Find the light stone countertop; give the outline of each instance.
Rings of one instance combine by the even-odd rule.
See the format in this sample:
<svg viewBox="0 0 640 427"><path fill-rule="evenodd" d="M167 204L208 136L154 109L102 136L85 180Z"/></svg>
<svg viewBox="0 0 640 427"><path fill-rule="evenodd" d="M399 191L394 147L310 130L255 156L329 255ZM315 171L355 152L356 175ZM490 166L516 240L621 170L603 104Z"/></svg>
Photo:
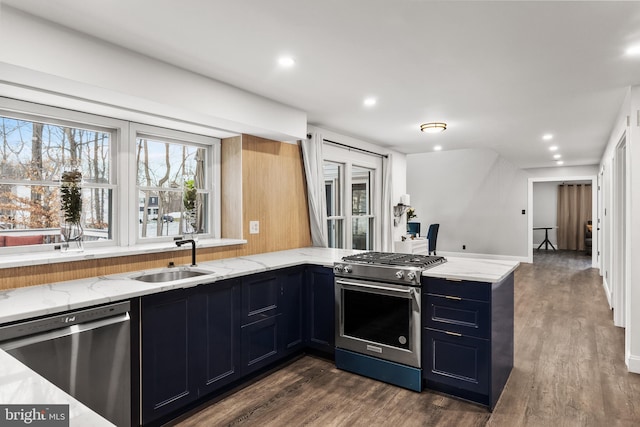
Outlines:
<svg viewBox="0 0 640 427"><path fill-rule="evenodd" d="M175 289L184 288L291 266L310 264L331 267L344 256L360 251L310 247L199 263L197 269L212 273L204 276L157 284L132 280L132 277L146 273L166 270L158 269L126 273L0 291L0 325L7 323L123 300ZM4 352L0 349L0 402L29 404L70 403L71 426L110 425L107 421ZM425 271L422 276L489 282L498 282L516 269L518 262L465 258L448 257L447 262Z"/></svg>

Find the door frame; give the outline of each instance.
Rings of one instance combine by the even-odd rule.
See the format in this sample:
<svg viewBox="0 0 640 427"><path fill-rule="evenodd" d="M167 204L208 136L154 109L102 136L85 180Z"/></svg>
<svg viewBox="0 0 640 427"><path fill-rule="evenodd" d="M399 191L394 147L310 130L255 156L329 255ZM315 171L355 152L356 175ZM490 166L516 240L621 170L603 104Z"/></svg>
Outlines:
<svg viewBox="0 0 640 427"><path fill-rule="evenodd" d="M560 175L549 177L534 177L528 178L528 196L527 209L529 213L527 220L528 222L528 243L527 247L528 255L528 262L533 264L533 184L536 182L591 181L592 191L592 220L598 217L598 212L597 175L577 176L568 176ZM598 245L598 233L592 233L592 267L597 269L598 263L598 253L597 249Z"/></svg>

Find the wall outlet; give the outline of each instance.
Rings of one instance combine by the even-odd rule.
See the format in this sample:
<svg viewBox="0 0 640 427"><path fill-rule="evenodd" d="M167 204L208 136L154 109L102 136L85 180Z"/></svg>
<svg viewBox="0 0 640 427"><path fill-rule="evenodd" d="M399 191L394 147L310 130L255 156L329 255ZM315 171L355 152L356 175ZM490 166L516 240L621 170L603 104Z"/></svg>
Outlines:
<svg viewBox="0 0 640 427"><path fill-rule="evenodd" d="M250 221L249 228L249 233L252 234L259 234L259 221Z"/></svg>
<svg viewBox="0 0 640 427"><path fill-rule="evenodd" d="M466 250L466 245L462 245L462 249L465 250Z"/></svg>

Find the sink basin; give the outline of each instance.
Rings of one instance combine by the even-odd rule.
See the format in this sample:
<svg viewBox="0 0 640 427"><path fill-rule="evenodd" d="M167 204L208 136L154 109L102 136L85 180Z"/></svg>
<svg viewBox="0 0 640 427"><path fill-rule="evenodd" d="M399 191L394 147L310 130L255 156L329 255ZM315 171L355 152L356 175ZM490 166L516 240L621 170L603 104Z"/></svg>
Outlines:
<svg viewBox="0 0 640 427"><path fill-rule="evenodd" d="M161 272L144 274L133 278L135 280L151 283L158 283L174 281L206 275L212 274L212 272L205 272L201 271L184 269L179 270L163 271Z"/></svg>

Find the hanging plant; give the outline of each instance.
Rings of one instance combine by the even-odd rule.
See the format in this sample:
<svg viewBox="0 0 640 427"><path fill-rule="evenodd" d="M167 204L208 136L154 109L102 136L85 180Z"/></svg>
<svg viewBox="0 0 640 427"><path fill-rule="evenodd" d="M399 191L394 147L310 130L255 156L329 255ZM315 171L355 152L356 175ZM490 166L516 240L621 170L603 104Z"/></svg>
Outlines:
<svg viewBox="0 0 640 427"><path fill-rule="evenodd" d="M82 191L81 186L82 176L81 172L77 170L63 172L61 182L61 207L64 214L65 221L72 224L80 224L82 211Z"/></svg>

